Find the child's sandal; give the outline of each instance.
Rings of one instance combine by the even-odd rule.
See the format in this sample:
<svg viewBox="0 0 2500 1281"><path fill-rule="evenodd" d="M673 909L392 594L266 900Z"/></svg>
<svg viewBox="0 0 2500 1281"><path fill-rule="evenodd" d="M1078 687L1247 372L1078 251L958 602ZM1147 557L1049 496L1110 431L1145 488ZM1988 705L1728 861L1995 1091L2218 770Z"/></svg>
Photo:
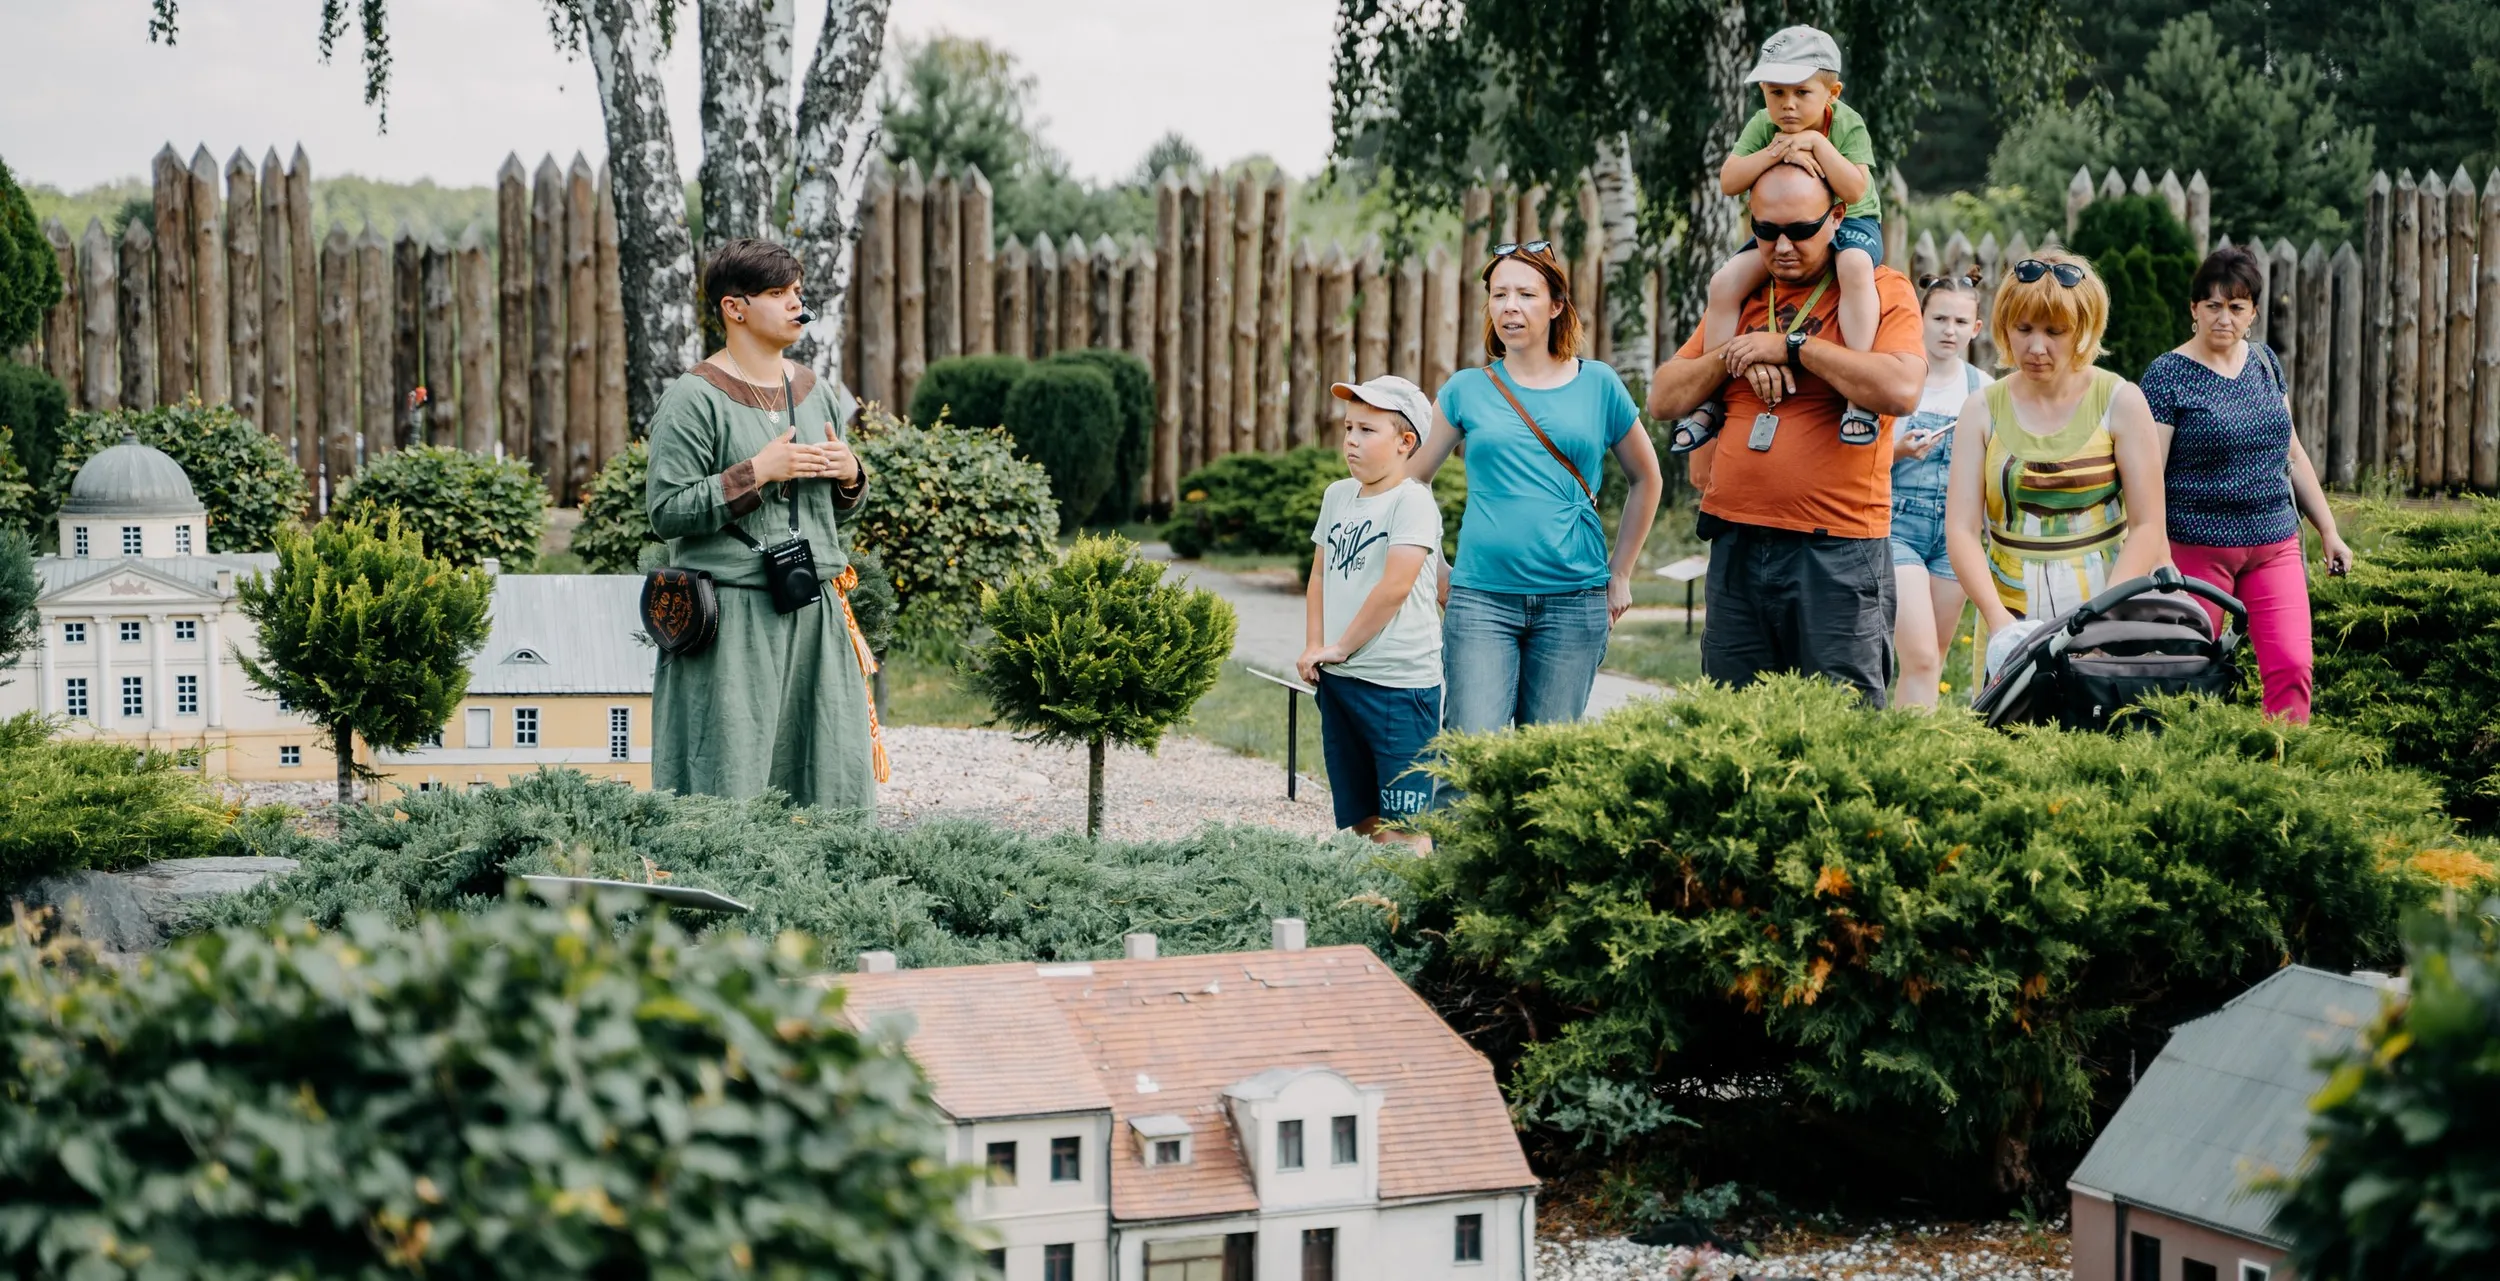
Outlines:
<svg viewBox="0 0 2500 1281"><path fill-rule="evenodd" d="M1843 443L1855 446L1867 446L1875 443L1879 433L1879 420L1876 415L1851 403L1840 421L1839 434Z"/></svg>
<svg viewBox="0 0 2500 1281"><path fill-rule="evenodd" d="M1724 423L1725 409L1723 402L1707 401L1674 424L1671 430L1668 447L1671 455L1687 454L1713 439Z"/></svg>

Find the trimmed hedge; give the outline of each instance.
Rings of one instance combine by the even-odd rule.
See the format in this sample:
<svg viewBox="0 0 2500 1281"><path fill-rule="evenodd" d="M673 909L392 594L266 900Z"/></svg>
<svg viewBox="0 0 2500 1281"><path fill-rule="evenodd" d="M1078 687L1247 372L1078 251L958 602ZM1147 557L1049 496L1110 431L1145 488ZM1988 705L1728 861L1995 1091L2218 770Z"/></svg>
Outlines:
<svg viewBox="0 0 2500 1281"><path fill-rule="evenodd" d="M516 572L525 571L537 561L550 501L546 487L522 458L476 454L458 448L418 445L370 459L332 504L332 519L381 525L385 512L398 511L404 528L418 535L428 555L466 569L492 556Z"/></svg>
<svg viewBox="0 0 2500 1281"><path fill-rule="evenodd" d="M1042 466L1048 475L1062 530L1075 529L1101 502L1113 478L1122 409L1110 375L1084 365L1045 362L1033 367L1008 393L1005 427L1021 454Z"/></svg>
<svg viewBox="0 0 2500 1281"><path fill-rule="evenodd" d="M1009 393L1031 368L1030 361L1013 353L951 357L931 363L916 384L907 410L910 421L932 425L944 420L960 427L995 428L1006 424L1006 404Z"/></svg>
<svg viewBox="0 0 2500 1281"><path fill-rule="evenodd" d="M1018 457L1004 432L914 425L872 409L862 419L850 443L872 477L865 500L848 518L854 546L878 552L898 602L898 616L906 631L958 636L975 620L981 588L1049 560L1059 516L1044 469Z"/></svg>
<svg viewBox="0 0 2500 1281"><path fill-rule="evenodd" d="M2083 211L2073 241L2074 251L2092 262L2110 295L2110 311L2100 363L2130 379L2139 378L2152 360L2178 345L2192 279L2198 266L2190 233L2159 196L2131 196L2095 202Z"/></svg>
<svg viewBox="0 0 2500 1281"><path fill-rule="evenodd" d="M636 440L603 467L583 495L579 521L569 545L591 572L615 574L638 572L647 548L666 546L650 529L646 496L649 465L648 441Z"/></svg>
<svg viewBox="0 0 2500 1281"><path fill-rule="evenodd" d="M1049 357L1043 364L1079 365L1098 369L1112 379L1120 410L1110 486L1086 523L1115 526L1126 522L1137 512L1139 487L1150 464L1152 439L1156 414L1156 392L1150 368L1129 352L1106 348L1064 350Z"/></svg>
<svg viewBox="0 0 2500 1281"><path fill-rule="evenodd" d="M302 867L288 878L197 908L187 928L251 924L292 912L326 927L368 910L405 922L429 911L484 909L514 875L543 872L645 879L645 857L679 884L716 889L756 908L734 926L760 933L803 930L839 965L863 949L888 948L911 967L1039 959L1102 959L1120 956L1125 932L1155 932L1170 955L1265 947L1273 917L1304 916L1314 943L1360 942L1411 973L1422 947L1387 924L1414 916L1398 907L1404 891L1367 845L1254 829L1210 826L1187 838L1148 843L1094 843L1072 835L1035 838L972 822L933 822L898 831L837 812L794 808L775 796L741 800L651 793L550 769L498 789L469 793L416 793L383 805L342 807L337 837L310 836L290 829L254 831L252 852L300 859Z"/></svg>
<svg viewBox="0 0 2500 1281"><path fill-rule="evenodd" d="M1820 1116L1909 1177L1977 1161L2002 1192L2034 1178L2034 1147L2079 1143L2122 1082L2128 1055L2291 959L2340 971L2395 955L2399 915L2453 884L2488 885L2491 851L2456 835L2426 780L2376 767L2375 746L2346 734L2268 722L2251 709L2174 702L2155 705L2135 730L2111 735L1989 731L1968 715L1871 712L1828 684L1786 677L1738 692L1704 685L1587 723L1443 740L1460 800L1435 823L1436 855L1409 868L1416 894L1451 914L1450 943L1486 1006L1514 1008L1512 1094L1532 1117L1608 1083L1669 1100L1707 1124L1690 1142L1740 1143L1802 1116Z"/></svg>
<svg viewBox="0 0 2500 1281"><path fill-rule="evenodd" d="M278 528L296 519L310 497L306 479L283 444L226 405L207 406L192 398L179 405L146 409L75 413L64 428L60 447L44 486L44 512L58 512L80 467L96 454L134 434L140 443L162 450L182 467L207 511L206 551L220 553L273 551Z"/></svg>
<svg viewBox="0 0 2500 1281"><path fill-rule="evenodd" d="M368 915L325 933L292 921L192 936L127 975L14 927L0 941L0 1093L0 1256L12 1275L85 1278L826 1276L937 1281L971 1275L980 1260L958 1207L967 1180L947 1163L944 1120L899 1042L851 1028L834 993L809 983L805 940L727 936L693 944L667 919L620 930L588 910L504 906L401 924Z"/></svg>
<svg viewBox="0 0 2500 1281"><path fill-rule="evenodd" d="M2383 740L2393 761L2424 771L2442 782L2450 812L2479 832L2500 830L2500 502L2476 499L2456 511L2375 513L2384 523L2379 545L2359 557L2348 576L2313 578L2316 716Z"/></svg>
<svg viewBox="0 0 2500 1281"><path fill-rule="evenodd" d="M1312 537L1328 485L1349 475L1341 453L1335 448L1314 445L1279 454L1231 453L1185 476L1180 483L1180 501L1162 533L1179 557L1196 558L1210 553L1296 555L1306 574L1313 550ZM1467 494L1463 468L1449 465L1436 476L1432 491L1443 516L1444 558L1454 557Z"/></svg>

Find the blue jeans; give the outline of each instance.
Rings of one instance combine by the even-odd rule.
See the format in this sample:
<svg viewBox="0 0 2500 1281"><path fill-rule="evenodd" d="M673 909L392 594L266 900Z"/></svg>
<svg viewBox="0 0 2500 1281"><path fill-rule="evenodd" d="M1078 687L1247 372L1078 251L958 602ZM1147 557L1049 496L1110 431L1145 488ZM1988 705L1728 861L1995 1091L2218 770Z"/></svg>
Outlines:
<svg viewBox="0 0 2500 1281"><path fill-rule="evenodd" d="M1585 711L1593 682L1605 654L1611 628L1605 587L1573 592L1535 595L1488 592L1453 586L1444 617L1444 729L1468 732L1496 731L1514 723L1521 725L1577 720Z"/></svg>

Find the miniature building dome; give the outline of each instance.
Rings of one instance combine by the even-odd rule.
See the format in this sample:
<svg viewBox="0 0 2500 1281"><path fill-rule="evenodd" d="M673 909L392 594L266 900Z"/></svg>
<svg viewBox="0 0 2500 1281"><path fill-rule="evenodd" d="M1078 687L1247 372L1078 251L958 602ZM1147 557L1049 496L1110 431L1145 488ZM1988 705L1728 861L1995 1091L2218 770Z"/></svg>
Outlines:
<svg viewBox="0 0 2500 1281"><path fill-rule="evenodd" d="M123 442L99 452L78 470L62 510L63 515L168 516L204 514L205 509L180 465L163 451L138 443L135 436L126 435Z"/></svg>

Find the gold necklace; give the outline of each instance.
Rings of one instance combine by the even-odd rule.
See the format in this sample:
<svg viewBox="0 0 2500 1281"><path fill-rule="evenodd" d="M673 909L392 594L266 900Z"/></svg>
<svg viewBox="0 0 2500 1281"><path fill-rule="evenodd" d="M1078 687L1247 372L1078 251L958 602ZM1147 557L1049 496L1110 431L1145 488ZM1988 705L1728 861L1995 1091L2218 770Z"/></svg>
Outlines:
<svg viewBox="0 0 2500 1281"><path fill-rule="evenodd" d="M722 354L729 360L733 372L740 380L751 388L761 387L766 385L757 383L750 376L745 374L742 366L725 346ZM765 408L769 423L778 427L782 412L788 409L788 390L785 385L785 395L781 410ZM758 398L761 399L761 393L757 392Z"/></svg>

